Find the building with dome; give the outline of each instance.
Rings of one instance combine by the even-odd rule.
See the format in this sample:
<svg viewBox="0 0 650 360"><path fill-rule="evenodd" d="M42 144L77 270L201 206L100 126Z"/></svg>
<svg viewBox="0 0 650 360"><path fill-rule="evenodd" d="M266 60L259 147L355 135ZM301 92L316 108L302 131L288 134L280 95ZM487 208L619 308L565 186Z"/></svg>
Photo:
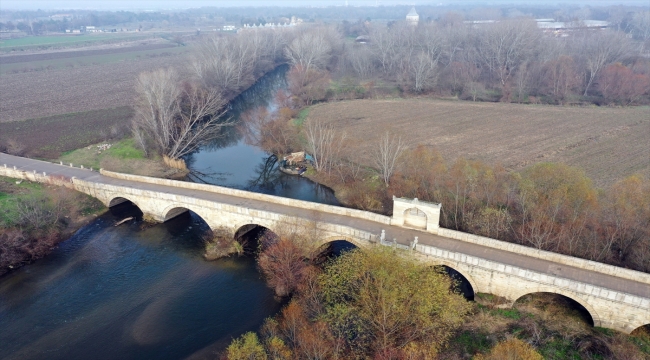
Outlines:
<svg viewBox="0 0 650 360"><path fill-rule="evenodd" d="M419 16L414 7L413 7L406 16L406 20L410 25L414 25L414 26L418 25L419 20Z"/></svg>

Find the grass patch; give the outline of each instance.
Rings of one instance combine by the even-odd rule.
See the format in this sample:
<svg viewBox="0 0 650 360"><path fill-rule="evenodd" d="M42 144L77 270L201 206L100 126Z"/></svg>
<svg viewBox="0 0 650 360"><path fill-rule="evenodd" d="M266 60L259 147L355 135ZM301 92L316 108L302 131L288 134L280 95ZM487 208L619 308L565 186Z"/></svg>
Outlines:
<svg viewBox="0 0 650 360"><path fill-rule="evenodd" d="M538 349L545 359L553 360L558 359L556 360L573 359L578 360L582 359L574 344L568 339L555 339L548 342L543 346L539 349Z"/></svg>
<svg viewBox="0 0 650 360"><path fill-rule="evenodd" d="M309 115L310 109L308 106L300 111L298 115L294 120L294 125L297 126L302 126L308 115Z"/></svg>
<svg viewBox="0 0 650 360"><path fill-rule="evenodd" d="M135 142L134 138L128 138L114 144L110 149L105 152L105 156L112 156L121 159L145 159L145 154L143 150L137 148Z"/></svg>
<svg viewBox="0 0 650 360"><path fill-rule="evenodd" d="M650 355L650 326L647 326L638 330L632 335L631 335L629 339L642 353Z"/></svg>
<svg viewBox="0 0 650 360"><path fill-rule="evenodd" d="M34 196L41 196L44 192L43 185L22 180L18 185L16 179L5 177L0 177L0 210L0 225L5 224L5 226L9 226L14 223L17 216L16 209L16 200L21 197Z"/></svg>
<svg viewBox="0 0 650 360"><path fill-rule="evenodd" d="M110 148L103 151L95 144L78 149L64 154L56 161L60 161L67 165L71 162L76 167L82 165L86 168L102 169L124 173L156 177L163 177L180 178L184 177L185 172L180 171L166 167L159 156L147 158L142 150L137 147L134 138L128 138L115 142L103 142L98 144L111 144Z"/></svg>
<svg viewBox="0 0 650 360"><path fill-rule="evenodd" d="M476 332L464 331L452 339L452 345L461 349L463 353L468 354L484 353L488 351L492 345L492 341L489 339L488 334L480 332Z"/></svg>
<svg viewBox="0 0 650 360"><path fill-rule="evenodd" d="M133 138L128 138L112 144L110 149L102 151L96 145L92 145L72 151L67 152L58 159L65 164L72 163L76 166L83 165L84 167L98 169L101 167L103 162L108 159L127 160L144 159L146 154L140 149L136 148L135 141Z"/></svg>
<svg viewBox="0 0 650 360"><path fill-rule="evenodd" d="M519 310L513 308L511 309L494 309L490 311L493 315L496 315L515 320L517 320L521 319L523 315L522 314Z"/></svg>

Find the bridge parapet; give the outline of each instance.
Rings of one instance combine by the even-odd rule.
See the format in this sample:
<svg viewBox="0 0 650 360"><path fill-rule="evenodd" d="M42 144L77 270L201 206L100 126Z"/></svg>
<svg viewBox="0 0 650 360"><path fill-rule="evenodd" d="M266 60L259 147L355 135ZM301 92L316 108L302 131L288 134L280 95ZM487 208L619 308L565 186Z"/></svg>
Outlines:
<svg viewBox="0 0 650 360"><path fill-rule="evenodd" d="M359 210L324 204L316 203L270 195L235 189L214 185L202 184L180 181L119 173L100 169L101 174L109 177L145 183L162 185L188 189L204 191L233 196L241 198L256 200L310 210L373 221L388 225L392 222L390 217L366 211Z"/></svg>
<svg viewBox="0 0 650 360"><path fill-rule="evenodd" d="M461 273L468 281L475 292L497 294L506 298L511 306L516 300L525 295L533 293L548 292L559 294L567 297L579 303L588 310L596 326L606 327L629 333L641 326L650 323L650 299L581 282L484 259L478 257L442 249L428 245L416 244L415 250L422 255L424 259L440 265L446 265Z"/></svg>
<svg viewBox="0 0 650 360"><path fill-rule="evenodd" d="M438 235L445 237L496 249L503 250L535 258L549 261L591 271L635 281L650 285L650 274L593 261L537 249L521 245L467 233L444 228L439 228Z"/></svg>

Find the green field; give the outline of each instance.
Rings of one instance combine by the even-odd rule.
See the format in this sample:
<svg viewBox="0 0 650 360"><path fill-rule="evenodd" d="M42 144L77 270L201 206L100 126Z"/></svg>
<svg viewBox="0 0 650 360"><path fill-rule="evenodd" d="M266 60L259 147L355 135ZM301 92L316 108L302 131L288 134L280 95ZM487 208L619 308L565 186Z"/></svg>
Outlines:
<svg viewBox="0 0 650 360"><path fill-rule="evenodd" d="M0 214L0 227L4 224L13 224L17 215L16 212L16 200L18 197L31 196L43 196L44 192L41 184L29 182L30 181L22 181L18 184L18 180L0 176L0 209L4 209Z"/></svg>
<svg viewBox="0 0 650 360"><path fill-rule="evenodd" d="M85 44L94 42L120 40L141 38L146 36L139 34L137 35L133 34L129 35L119 34L85 34L46 36L30 36L14 39L0 40L0 49L5 51L9 50L30 48L34 47L49 46L70 45Z"/></svg>

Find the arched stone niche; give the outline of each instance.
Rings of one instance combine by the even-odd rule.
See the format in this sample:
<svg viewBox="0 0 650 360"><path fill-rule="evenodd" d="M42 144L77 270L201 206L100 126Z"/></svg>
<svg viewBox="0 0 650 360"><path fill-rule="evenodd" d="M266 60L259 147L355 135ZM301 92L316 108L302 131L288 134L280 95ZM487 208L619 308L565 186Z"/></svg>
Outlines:
<svg viewBox="0 0 650 360"><path fill-rule="evenodd" d="M437 233L439 228L439 221L441 204L428 202L418 200L417 198L413 199L399 198L393 197L393 216L390 224L404 227L420 229L433 233Z"/></svg>

